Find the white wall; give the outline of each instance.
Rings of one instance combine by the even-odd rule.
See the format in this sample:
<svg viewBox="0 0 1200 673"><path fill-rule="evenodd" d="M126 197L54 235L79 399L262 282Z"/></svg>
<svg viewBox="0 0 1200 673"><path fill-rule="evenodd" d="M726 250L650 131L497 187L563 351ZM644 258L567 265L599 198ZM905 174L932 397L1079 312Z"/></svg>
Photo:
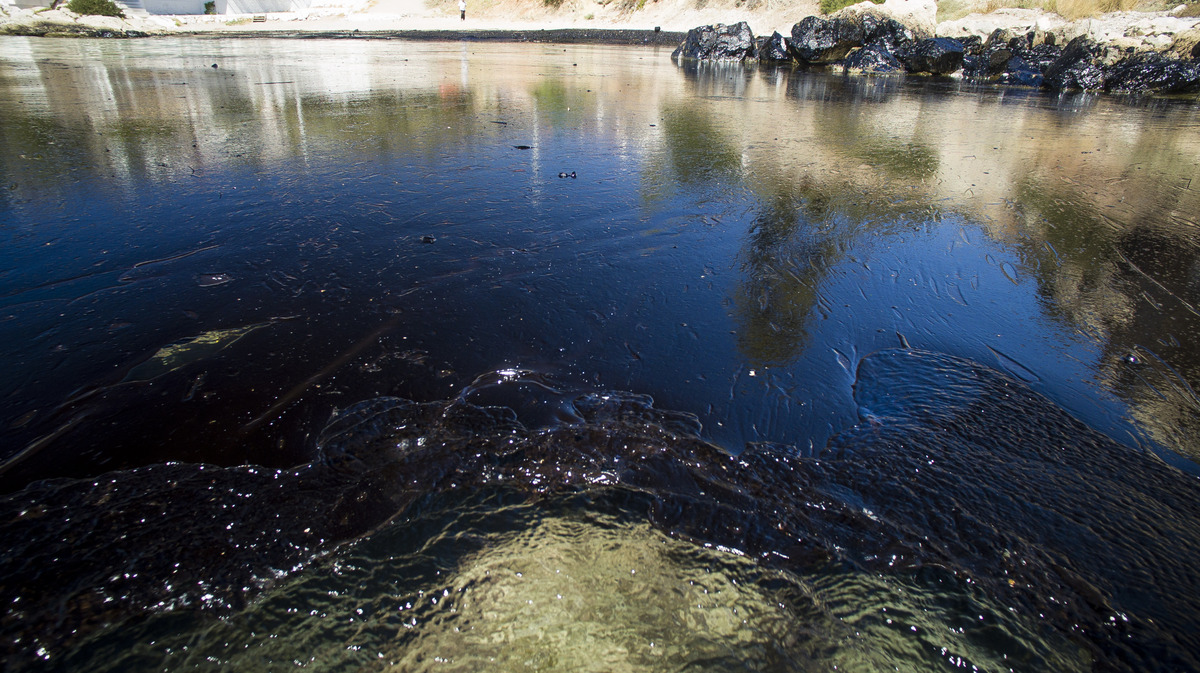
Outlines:
<svg viewBox="0 0 1200 673"><path fill-rule="evenodd" d="M154 15L189 14L204 14L204 0L142 0L142 4L144 8L149 14Z"/></svg>
<svg viewBox="0 0 1200 673"><path fill-rule="evenodd" d="M304 10L309 8L311 4L310 0L217 0L216 9L218 14L261 14L269 12L287 12Z"/></svg>

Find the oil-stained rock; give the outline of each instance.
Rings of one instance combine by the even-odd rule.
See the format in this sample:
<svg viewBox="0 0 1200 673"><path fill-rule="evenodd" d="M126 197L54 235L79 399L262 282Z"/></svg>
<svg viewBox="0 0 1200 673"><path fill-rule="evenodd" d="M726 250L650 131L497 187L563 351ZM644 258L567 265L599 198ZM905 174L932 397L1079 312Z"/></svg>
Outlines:
<svg viewBox="0 0 1200 673"><path fill-rule="evenodd" d="M836 18L827 20L816 16L809 16L793 26L789 46L793 55L801 62L812 64L825 64L837 62L844 58L853 50L864 44L864 33L861 23L851 18Z"/></svg>
<svg viewBox="0 0 1200 673"><path fill-rule="evenodd" d="M909 49L900 54L900 59L908 72L927 73L937 75L947 75L955 72L963 67L964 51L961 43L951 38L929 38L918 42Z"/></svg>
<svg viewBox="0 0 1200 673"><path fill-rule="evenodd" d="M731 25L721 24L702 26L689 30L684 41L671 55L674 60L686 59L709 60L741 60L755 57L755 39L746 21Z"/></svg>

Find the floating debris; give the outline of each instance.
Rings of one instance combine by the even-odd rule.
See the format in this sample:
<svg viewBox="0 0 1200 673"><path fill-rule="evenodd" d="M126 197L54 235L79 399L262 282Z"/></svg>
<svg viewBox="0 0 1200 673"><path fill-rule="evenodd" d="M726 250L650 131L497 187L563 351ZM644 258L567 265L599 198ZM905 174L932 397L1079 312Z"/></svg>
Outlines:
<svg viewBox="0 0 1200 673"><path fill-rule="evenodd" d="M204 274L200 274L196 277L196 281L199 287L211 287L225 284L233 280L233 277L225 273L208 273Z"/></svg>
<svg viewBox="0 0 1200 673"><path fill-rule="evenodd" d="M208 331L197 336L164 346L148 359L132 368L121 382L130 382L149 381L201 359L211 357L251 332L273 323L263 322L241 327Z"/></svg>

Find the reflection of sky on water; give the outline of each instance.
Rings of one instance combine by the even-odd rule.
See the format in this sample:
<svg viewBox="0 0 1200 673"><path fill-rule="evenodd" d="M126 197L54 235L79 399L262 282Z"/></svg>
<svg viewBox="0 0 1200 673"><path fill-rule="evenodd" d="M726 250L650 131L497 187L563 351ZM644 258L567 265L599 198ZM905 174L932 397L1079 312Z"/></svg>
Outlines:
<svg viewBox="0 0 1200 673"><path fill-rule="evenodd" d="M747 441L774 441L815 447L857 420L849 392L858 358L900 344L969 357L1022 378L1097 428L1137 445L1139 430L1184 453L1194 452L1197 410L1195 223L1200 145L1194 104L1043 96L892 79L855 79L725 66L675 68L662 50L402 41L48 41L6 39L0 131L3 342L12 377L3 385L8 446L39 446L23 478L57 471L53 456L75 455L83 471L168 459L285 464L302 460L330 409L380 393L442 398L487 370L531 367L577 386L632 389L701 416L708 435L734 451ZM205 333L280 319L219 353L145 386L111 386L158 349ZM282 399L293 401L247 436L243 429ZM234 280L206 288L196 279L225 273Z"/></svg>

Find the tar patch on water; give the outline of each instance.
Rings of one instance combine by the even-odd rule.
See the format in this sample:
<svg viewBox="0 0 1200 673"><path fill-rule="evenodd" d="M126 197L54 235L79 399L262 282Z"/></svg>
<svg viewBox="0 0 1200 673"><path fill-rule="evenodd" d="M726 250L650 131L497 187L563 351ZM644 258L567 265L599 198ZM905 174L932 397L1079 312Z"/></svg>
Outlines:
<svg viewBox="0 0 1200 673"><path fill-rule="evenodd" d="M969 361L913 350L891 350L868 355L859 362L854 397L873 417L837 437L815 458L778 446L761 446L735 457L700 439L694 416L655 409L646 397L610 391L568 394L539 376L510 370L484 375L458 399L428 403L382 397L354 405L333 418L320 439L321 459L290 471L174 464L113 473L94 480L36 484L3 500L3 539L19 541L0 569L0 598L13 607L3 625L6 658L32 666L36 660L128 671L148 661L181 662L200 653L231 665L299 658L295 633L309 633L302 656L323 668L373 662L421 671L435 660L462 671L495 662L542 661L572 670L751 669L926 667L942 662L1064 670L1133 669L1165 662L1191 668L1198 607L1190 560L1200 553L1200 488L1193 479L1093 432L1013 378ZM529 428L510 407L477 405L501 387L572 411L538 417L546 425ZM115 554L126 560L120 574L95 561Z"/></svg>

